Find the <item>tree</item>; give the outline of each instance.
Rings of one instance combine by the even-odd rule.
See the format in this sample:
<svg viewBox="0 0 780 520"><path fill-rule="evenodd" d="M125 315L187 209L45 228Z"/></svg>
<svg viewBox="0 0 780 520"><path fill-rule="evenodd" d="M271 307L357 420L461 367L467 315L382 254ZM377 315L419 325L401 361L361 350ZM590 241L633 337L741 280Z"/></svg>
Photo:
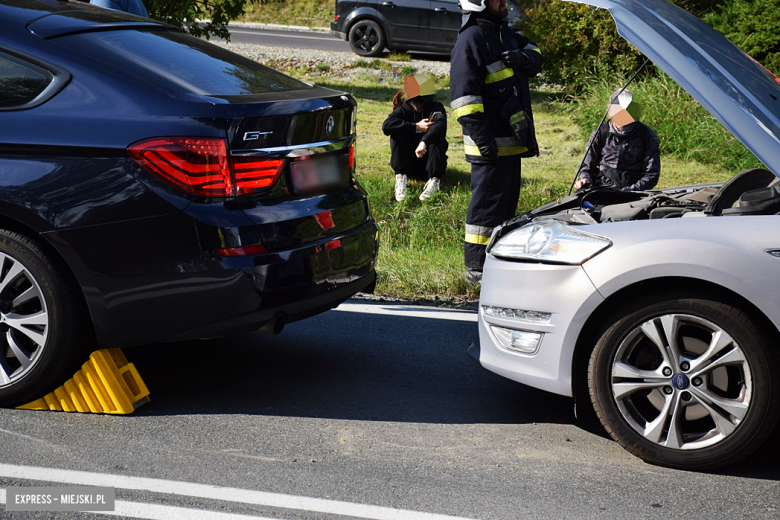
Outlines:
<svg viewBox="0 0 780 520"><path fill-rule="evenodd" d="M251 0L144 0L150 17L182 28L194 36L208 38L215 36L228 40L230 36L227 27L228 22L241 16L244 12L245 6ZM195 23L196 20L206 20L206 22Z"/></svg>

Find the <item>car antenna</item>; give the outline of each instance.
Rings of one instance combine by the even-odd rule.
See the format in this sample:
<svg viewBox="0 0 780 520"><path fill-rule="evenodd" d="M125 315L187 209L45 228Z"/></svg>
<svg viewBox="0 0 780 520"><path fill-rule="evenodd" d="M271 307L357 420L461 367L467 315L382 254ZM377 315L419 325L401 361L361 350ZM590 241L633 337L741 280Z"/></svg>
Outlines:
<svg viewBox="0 0 780 520"><path fill-rule="evenodd" d="M585 154L580 165L575 174L575 176L568 191L567 195L571 195L573 189L586 158L593 145L593 142L596 134L594 133L593 138L589 139L588 145L586 148ZM643 64L638 68L618 94L618 97L627 88L647 64L650 60L646 58ZM600 128L608 116L609 111L609 107L608 107L596 129Z"/></svg>

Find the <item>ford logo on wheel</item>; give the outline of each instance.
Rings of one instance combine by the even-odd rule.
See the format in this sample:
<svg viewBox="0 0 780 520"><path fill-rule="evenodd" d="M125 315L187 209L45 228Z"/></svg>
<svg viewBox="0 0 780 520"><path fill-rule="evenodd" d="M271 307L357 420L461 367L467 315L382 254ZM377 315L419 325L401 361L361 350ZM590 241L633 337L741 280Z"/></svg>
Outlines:
<svg viewBox="0 0 780 520"><path fill-rule="evenodd" d="M677 374L673 377L672 382L675 388L682 390L686 389L689 385L689 381L688 377L683 374Z"/></svg>

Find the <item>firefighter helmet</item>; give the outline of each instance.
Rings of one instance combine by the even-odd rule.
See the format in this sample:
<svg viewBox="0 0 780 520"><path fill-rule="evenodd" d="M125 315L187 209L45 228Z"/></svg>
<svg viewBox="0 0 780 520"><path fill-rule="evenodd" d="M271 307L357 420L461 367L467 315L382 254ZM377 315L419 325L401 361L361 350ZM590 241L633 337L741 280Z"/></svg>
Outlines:
<svg viewBox="0 0 780 520"><path fill-rule="evenodd" d="M484 11L486 9L488 0L460 0L459 5L462 10L464 14Z"/></svg>

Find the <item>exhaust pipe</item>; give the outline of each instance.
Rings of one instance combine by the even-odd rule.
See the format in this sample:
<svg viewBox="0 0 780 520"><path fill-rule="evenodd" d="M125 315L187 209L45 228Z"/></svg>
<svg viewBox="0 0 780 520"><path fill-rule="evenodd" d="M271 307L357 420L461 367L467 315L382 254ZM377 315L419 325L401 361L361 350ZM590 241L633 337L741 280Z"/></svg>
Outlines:
<svg viewBox="0 0 780 520"><path fill-rule="evenodd" d="M273 318L257 331L264 334L270 334L277 335L281 333L286 323L285 315L281 314L276 314Z"/></svg>

